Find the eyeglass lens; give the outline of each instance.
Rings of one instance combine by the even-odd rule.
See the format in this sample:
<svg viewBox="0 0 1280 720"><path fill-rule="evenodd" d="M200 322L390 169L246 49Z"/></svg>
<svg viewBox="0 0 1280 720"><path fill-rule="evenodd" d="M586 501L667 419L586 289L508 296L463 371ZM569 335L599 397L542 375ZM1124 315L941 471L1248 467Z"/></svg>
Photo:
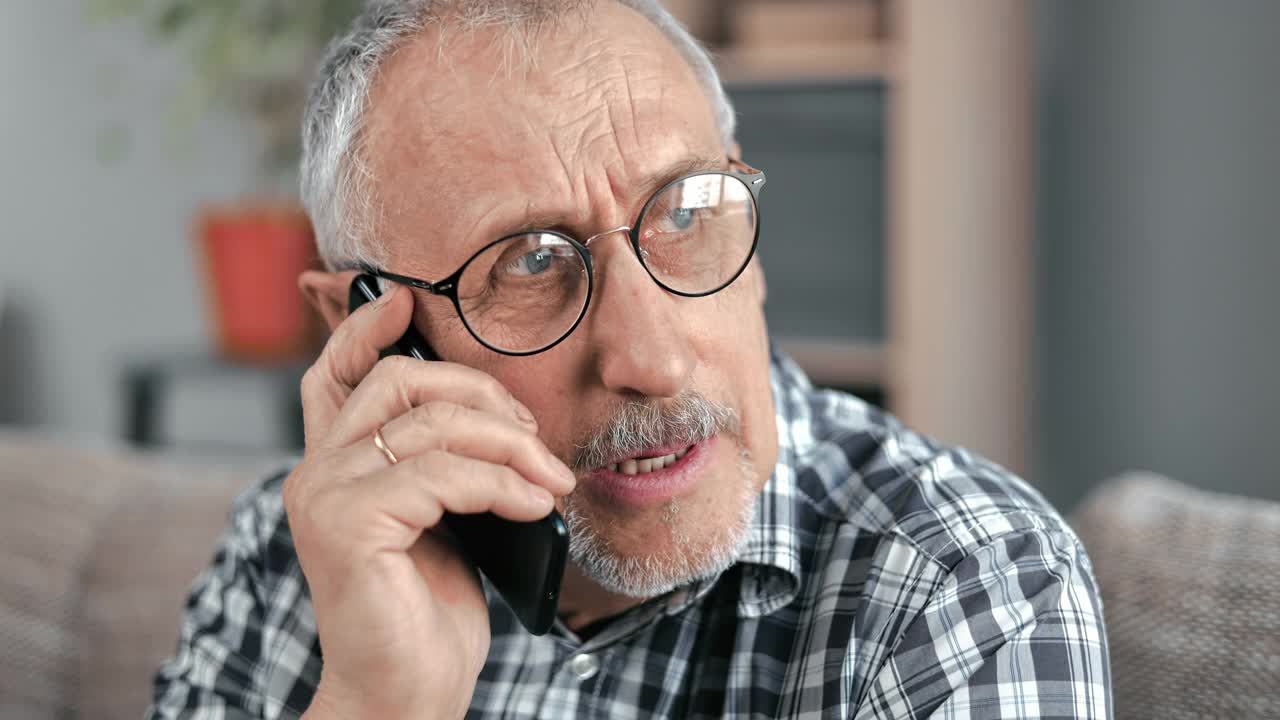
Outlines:
<svg viewBox="0 0 1280 720"><path fill-rule="evenodd" d="M497 350L519 353L538 351L559 341L585 312L590 286L585 258L576 246L558 233L532 232L513 236L482 251L468 263L458 280L458 303L463 320L477 337ZM751 255L755 237L757 213L750 190L742 181L731 175L705 174L688 177L663 189L647 203L638 224L640 259L655 281L667 289L685 295L706 295L724 287L741 272Z"/></svg>
<svg viewBox="0 0 1280 720"><path fill-rule="evenodd" d="M661 285L677 293L700 295L718 290L737 276L749 258L754 240L756 216L753 198L749 189L742 181L731 175L705 174L687 178L667 188L652 199L640 220L638 236L641 260L652 275Z"/></svg>

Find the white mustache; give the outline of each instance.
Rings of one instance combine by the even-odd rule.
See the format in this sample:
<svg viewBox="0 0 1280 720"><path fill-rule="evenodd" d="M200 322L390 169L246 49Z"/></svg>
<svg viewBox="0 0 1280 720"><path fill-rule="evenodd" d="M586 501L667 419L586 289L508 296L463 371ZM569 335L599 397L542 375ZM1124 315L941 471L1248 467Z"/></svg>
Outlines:
<svg viewBox="0 0 1280 720"><path fill-rule="evenodd" d="M721 432L738 435L740 427L738 414L734 409L710 400L695 391L686 391L668 401L628 401L609 422L575 446L576 450L573 465L575 469L590 470L600 467L620 455L631 456L653 448L675 445L692 445Z"/></svg>

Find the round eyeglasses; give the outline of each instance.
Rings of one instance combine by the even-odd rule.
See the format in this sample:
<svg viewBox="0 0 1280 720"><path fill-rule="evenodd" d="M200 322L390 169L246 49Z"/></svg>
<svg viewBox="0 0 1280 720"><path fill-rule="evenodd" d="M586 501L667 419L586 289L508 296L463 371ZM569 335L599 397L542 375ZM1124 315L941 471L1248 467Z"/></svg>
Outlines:
<svg viewBox="0 0 1280 720"><path fill-rule="evenodd" d="M728 170L703 171L682 176L664 185L644 204L634 224L603 232L583 242L553 230L525 231L500 238L479 249L455 273L439 281L431 282L363 266L363 272L450 298L466 328L482 346L507 355L531 355L550 349L572 333L588 311L595 273L589 244L603 237L626 230L637 258L655 282L670 293L686 297L708 296L728 286L744 271L754 252L759 236L758 194L765 181L764 173L751 169L747 172Z"/></svg>

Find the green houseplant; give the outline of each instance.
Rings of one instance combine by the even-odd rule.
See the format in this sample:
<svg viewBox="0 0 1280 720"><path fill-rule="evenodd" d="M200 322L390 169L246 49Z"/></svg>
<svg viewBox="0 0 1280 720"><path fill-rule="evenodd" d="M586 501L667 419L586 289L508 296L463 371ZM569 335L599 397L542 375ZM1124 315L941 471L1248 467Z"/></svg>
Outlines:
<svg viewBox="0 0 1280 720"><path fill-rule="evenodd" d="M211 111L231 111L249 119L259 135L259 188L292 182L300 155L300 123L309 81L326 44L361 10L362 0L87 0L91 14L101 21L137 21L156 43L176 47L187 60L188 73L172 105L180 125L192 126L195 119ZM321 333L296 288L296 275L315 262L314 240L306 217L293 195L283 201L260 189L237 201L206 205L193 225L198 257L202 257L218 348L225 357L252 362L291 360L314 351Z"/></svg>
<svg viewBox="0 0 1280 720"><path fill-rule="evenodd" d="M308 82L324 47L361 9L364 0L87 0L92 16L105 21L131 19L140 23L153 41L176 47L186 56L190 75L175 103L179 116L197 115L211 108L230 109L252 118L263 137L263 170L273 172L293 170L300 151L298 127Z"/></svg>

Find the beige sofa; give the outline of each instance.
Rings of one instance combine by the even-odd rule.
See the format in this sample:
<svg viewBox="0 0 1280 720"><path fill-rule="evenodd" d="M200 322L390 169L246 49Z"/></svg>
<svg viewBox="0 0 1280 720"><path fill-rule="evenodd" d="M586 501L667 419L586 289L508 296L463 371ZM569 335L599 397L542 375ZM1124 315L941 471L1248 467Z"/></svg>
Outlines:
<svg viewBox="0 0 1280 720"><path fill-rule="evenodd" d="M138 718L150 700L150 676L160 660L171 652L189 584L210 559L233 495L272 469L285 466L283 459L205 463L150 457L116 449L86 447L84 442L54 443L29 435L0 432L0 719L25 720Z"/></svg>
<svg viewBox="0 0 1280 720"><path fill-rule="evenodd" d="M283 463L278 461L213 465L142 456L118 450L74 448L25 436L0 433L0 719L137 718L149 701L151 672L172 647L188 585L209 559L232 496ZM1072 518L1093 556L1106 604L1118 718L1280 717L1280 505L1204 493L1159 477L1134 474L1103 485Z"/></svg>

